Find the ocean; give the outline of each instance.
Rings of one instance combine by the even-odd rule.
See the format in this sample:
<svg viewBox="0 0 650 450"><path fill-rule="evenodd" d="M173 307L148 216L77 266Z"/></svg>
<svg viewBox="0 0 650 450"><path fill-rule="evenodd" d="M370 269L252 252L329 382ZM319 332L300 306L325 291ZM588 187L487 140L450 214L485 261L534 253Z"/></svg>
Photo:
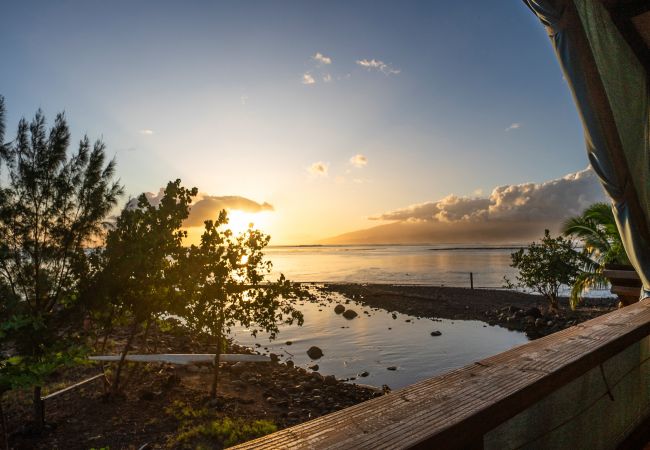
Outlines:
<svg viewBox="0 0 650 450"><path fill-rule="evenodd" d="M274 274L284 273L291 280L305 282L339 282L403 284L418 284L442 286L470 287L470 273L473 273L474 286L485 288L502 288L504 275L513 280L517 271L510 267L510 254L516 250L519 246L490 246L441 244L412 246L398 245L346 246L281 246L269 247L266 252L274 267Z"/></svg>

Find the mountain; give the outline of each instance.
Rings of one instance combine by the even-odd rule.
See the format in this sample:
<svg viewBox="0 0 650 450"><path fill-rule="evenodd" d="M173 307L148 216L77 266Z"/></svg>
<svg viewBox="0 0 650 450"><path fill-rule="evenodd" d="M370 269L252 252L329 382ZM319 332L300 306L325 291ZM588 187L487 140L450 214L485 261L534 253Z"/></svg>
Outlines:
<svg viewBox="0 0 650 450"><path fill-rule="evenodd" d="M482 222L456 222L452 223L436 222L396 222L377 226L347 233L321 240L318 244L333 245L376 244L425 244L458 243L493 244L508 243L527 243L540 238L546 228L554 233L558 232L559 226L558 222L524 221L519 222L507 221L484 221Z"/></svg>

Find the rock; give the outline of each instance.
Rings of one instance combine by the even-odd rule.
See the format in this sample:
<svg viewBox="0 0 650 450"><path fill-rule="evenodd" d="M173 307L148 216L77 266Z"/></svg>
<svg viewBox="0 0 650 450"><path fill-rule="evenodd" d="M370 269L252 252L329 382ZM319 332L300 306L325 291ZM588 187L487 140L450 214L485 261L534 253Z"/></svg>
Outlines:
<svg viewBox="0 0 650 450"><path fill-rule="evenodd" d="M317 359L321 358L324 354L322 350L318 347L316 346L311 346L307 351L308 356L312 359ZM350 311L351 310L347 310L346 312Z"/></svg>
<svg viewBox="0 0 650 450"><path fill-rule="evenodd" d="M292 360L287 360L285 363L288 368L293 368L295 364L294 363Z"/></svg>
<svg viewBox="0 0 650 450"><path fill-rule="evenodd" d="M345 311L345 307L343 305L339 304L337 304L334 309L334 312L337 314L341 314Z"/></svg>
<svg viewBox="0 0 650 450"><path fill-rule="evenodd" d="M286 341L286 345L288 346L292 345L292 341Z"/></svg>
<svg viewBox="0 0 650 450"><path fill-rule="evenodd" d="M536 307L532 307L527 310L526 309L525 315L528 316L532 316L536 318L540 318L542 317L542 313L540 309Z"/></svg>
<svg viewBox="0 0 650 450"><path fill-rule="evenodd" d="M336 385L337 383L337 381L334 375L329 375L325 377L323 381L325 385L330 385L328 386Z"/></svg>
<svg viewBox="0 0 650 450"><path fill-rule="evenodd" d="M349 320L353 319L358 316L358 313L355 311L351 309L348 309L344 311L342 315L347 319Z"/></svg>
<svg viewBox="0 0 650 450"><path fill-rule="evenodd" d="M387 367L387 370L394 371L398 370L397 369L397 367L395 366L391 366Z"/></svg>
<svg viewBox="0 0 650 450"><path fill-rule="evenodd" d="M394 313L391 314L393 315L391 315L393 319L396 319L397 317L398 316Z"/></svg>
<svg viewBox="0 0 650 450"><path fill-rule="evenodd" d="M521 308L512 305L508 307L507 311L511 314L513 314L521 310L519 309Z"/></svg>
<svg viewBox="0 0 650 450"><path fill-rule="evenodd" d="M369 374L369 372L365 371L361 373L357 376L362 377L367 377Z"/></svg>
<svg viewBox="0 0 650 450"><path fill-rule="evenodd" d="M405 322L407 322L407 323L412 321L410 320L412 319L406 319Z"/></svg>
<svg viewBox="0 0 650 450"><path fill-rule="evenodd" d="M139 392L138 396L140 400L146 401L150 401L154 400L155 396L153 392L149 390L144 389Z"/></svg>
<svg viewBox="0 0 650 450"><path fill-rule="evenodd" d="M277 363L279 360L279 358L277 354L275 353L270 353L270 356L269 354L272 363Z"/></svg>
<svg viewBox="0 0 650 450"><path fill-rule="evenodd" d="M540 327L544 325L544 320L541 318L537 318L535 321L535 325L536 327Z"/></svg>
<svg viewBox="0 0 650 450"><path fill-rule="evenodd" d="M432 336L441 336L442 333L438 330L434 331L433 331L429 334Z"/></svg>
<svg viewBox="0 0 650 450"><path fill-rule="evenodd" d="M318 371L319 370L319 366L318 364L314 364L314 365L307 367L310 369L314 371Z"/></svg>
<svg viewBox="0 0 650 450"><path fill-rule="evenodd" d="M554 322L549 320L546 325L549 327L552 327L554 324Z"/></svg>
<svg viewBox="0 0 650 450"><path fill-rule="evenodd" d="M180 384L181 380L181 379L178 375L174 374L170 374L165 381L163 385L164 388L168 389Z"/></svg>
<svg viewBox="0 0 650 450"><path fill-rule="evenodd" d="M232 380L230 383L234 386L239 388L244 389L247 387L247 383L245 381L241 380Z"/></svg>
<svg viewBox="0 0 650 450"><path fill-rule="evenodd" d="M231 372L235 374L239 374L246 370L246 368L245 363L241 362L237 362L231 366Z"/></svg>

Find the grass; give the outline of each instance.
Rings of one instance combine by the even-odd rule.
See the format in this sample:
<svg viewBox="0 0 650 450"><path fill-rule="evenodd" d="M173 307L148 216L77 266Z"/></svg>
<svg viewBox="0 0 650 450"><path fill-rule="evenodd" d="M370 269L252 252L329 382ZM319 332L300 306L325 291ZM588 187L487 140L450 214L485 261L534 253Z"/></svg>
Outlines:
<svg viewBox="0 0 650 450"><path fill-rule="evenodd" d="M227 447L241 443L277 431L277 427L273 422L266 420L256 420L250 421L243 419L234 419L227 417L216 419L209 419L210 411L206 408L196 409L186 403L177 401L166 409L167 414L174 416L180 423L179 429L183 430L171 441L171 446L179 446L183 448L191 448L200 449L204 448Z"/></svg>

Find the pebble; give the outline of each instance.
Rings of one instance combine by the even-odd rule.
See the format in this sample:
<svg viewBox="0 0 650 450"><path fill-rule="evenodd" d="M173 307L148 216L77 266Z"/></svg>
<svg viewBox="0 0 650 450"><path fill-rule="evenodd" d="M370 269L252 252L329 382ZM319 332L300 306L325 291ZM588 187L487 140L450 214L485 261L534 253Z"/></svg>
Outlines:
<svg viewBox="0 0 650 450"><path fill-rule="evenodd" d="M436 330L437 331L433 331L429 334L431 334L431 336L441 336L442 333L440 331Z"/></svg>
<svg viewBox="0 0 650 450"><path fill-rule="evenodd" d="M387 370L394 371L398 370L397 369L397 367L395 366L391 366L387 367Z"/></svg>

